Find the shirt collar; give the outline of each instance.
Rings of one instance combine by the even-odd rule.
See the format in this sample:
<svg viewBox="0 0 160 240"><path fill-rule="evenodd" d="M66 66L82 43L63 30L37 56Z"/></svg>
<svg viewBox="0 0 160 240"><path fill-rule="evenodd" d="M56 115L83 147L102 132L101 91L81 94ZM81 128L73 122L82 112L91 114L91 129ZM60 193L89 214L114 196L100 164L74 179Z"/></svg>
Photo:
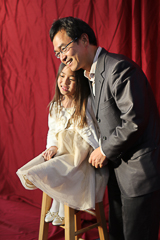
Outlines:
<svg viewBox="0 0 160 240"><path fill-rule="evenodd" d="M90 72L87 72L85 69L84 74L85 78L86 76L91 82L94 77L96 69L97 61L100 53L102 49L101 47L98 47L94 58L93 62L91 66Z"/></svg>

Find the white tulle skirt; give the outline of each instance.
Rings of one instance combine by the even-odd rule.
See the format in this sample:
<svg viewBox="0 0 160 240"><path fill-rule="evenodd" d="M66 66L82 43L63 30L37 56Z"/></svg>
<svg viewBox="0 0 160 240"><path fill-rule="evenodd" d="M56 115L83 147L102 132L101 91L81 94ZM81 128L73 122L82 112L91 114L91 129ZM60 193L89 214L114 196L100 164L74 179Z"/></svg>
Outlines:
<svg viewBox="0 0 160 240"><path fill-rule="evenodd" d="M47 161L45 161L41 154L26 164L17 171L17 175L18 175L21 181L23 186L27 189L32 190L38 188L47 193L50 197L75 209L83 210L88 209L95 208L95 202L102 201L108 179L108 170L106 167L101 169L96 169L89 164L88 161L89 155L92 149L90 145L76 132L72 130L65 130L58 133L57 137L58 141L58 151L54 158ZM31 185L29 181L32 183Z"/></svg>

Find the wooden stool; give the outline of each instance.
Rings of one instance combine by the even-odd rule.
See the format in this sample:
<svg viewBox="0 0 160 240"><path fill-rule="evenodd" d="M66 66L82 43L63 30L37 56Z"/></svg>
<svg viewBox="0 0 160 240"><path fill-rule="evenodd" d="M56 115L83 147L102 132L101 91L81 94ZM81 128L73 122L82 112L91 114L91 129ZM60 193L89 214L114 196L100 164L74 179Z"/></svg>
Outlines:
<svg viewBox="0 0 160 240"><path fill-rule="evenodd" d="M85 212L87 212L91 214L97 218L97 223L91 225L87 227L81 229L81 224L80 211L76 211L66 205L65 206L65 226L59 226L65 229L65 240L77 240L81 237L83 233L93 228L98 227L99 234L100 240L109 240L106 224L105 214L104 213L103 202L98 202L100 203L96 203L95 210L96 211L85 210ZM51 202L52 199L45 193L43 192L42 204L41 211L40 225L39 232L39 240L47 240L49 223L47 223L44 221L46 214L50 208Z"/></svg>

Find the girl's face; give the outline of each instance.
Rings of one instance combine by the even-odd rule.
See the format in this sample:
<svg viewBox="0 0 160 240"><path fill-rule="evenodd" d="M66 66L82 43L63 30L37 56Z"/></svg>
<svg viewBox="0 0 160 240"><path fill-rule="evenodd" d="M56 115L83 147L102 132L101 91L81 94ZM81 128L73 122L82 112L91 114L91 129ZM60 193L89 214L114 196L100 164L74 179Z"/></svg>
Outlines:
<svg viewBox="0 0 160 240"><path fill-rule="evenodd" d="M60 91L61 94L65 96L72 97L70 96L74 96L76 87L76 82L75 73L71 71L71 69L67 66L65 66L62 70L58 78L58 87Z"/></svg>

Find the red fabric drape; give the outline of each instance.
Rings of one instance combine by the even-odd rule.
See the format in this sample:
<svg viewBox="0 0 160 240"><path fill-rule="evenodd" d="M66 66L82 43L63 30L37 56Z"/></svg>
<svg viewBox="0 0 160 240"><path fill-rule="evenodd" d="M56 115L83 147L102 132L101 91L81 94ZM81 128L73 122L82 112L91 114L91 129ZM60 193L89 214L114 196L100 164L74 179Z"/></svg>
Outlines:
<svg viewBox="0 0 160 240"><path fill-rule="evenodd" d="M47 106L54 93L55 76L60 62L55 58L52 44L49 37L49 30L54 19L68 16L72 16L80 18L87 22L95 31L99 45L112 52L124 54L131 58L139 64L147 76L154 92L159 109L160 111L160 86L159 81L160 75L159 71L160 61L160 0L98 0L34 0L30 1L22 0L0 0L0 167L1 171L0 178L0 199L22 199L40 208L41 200L41 192L38 190L30 192L24 189L15 173L20 167L45 149L48 126L47 127L48 110ZM106 191L105 200L105 210L107 216L108 205Z"/></svg>

